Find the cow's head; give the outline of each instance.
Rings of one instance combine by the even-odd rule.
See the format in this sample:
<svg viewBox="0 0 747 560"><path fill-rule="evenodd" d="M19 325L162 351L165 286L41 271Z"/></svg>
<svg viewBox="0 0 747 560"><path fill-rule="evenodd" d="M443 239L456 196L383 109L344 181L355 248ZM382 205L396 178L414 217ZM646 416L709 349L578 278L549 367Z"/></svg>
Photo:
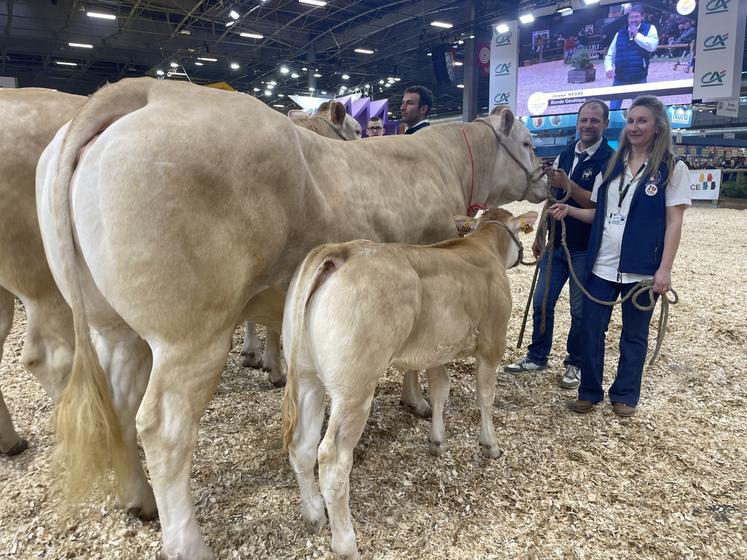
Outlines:
<svg viewBox="0 0 747 560"><path fill-rule="evenodd" d="M503 208L493 208L479 211L475 217L459 216L454 218L459 235L464 236L472 233L482 225L497 224L509 233L512 242L508 245L505 257L505 268L511 268L523 260L523 246L519 238L520 233L530 234L538 218L538 212L531 211L515 217L507 210Z"/></svg>
<svg viewBox="0 0 747 560"><path fill-rule="evenodd" d="M479 119L491 128L496 138L495 156L493 164L492 174L494 187L488 195L487 202L491 207L517 200L527 200L531 202L541 202L547 198L547 184L539 162L535 156L531 136L527 128L517 119L509 108L504 106L497 106L486 119Z"/></svg>
<svg viewBox="0 0 747 560"><path fill-rule="evenodd" d="M361 139L361 126L352 116L348 114L343 104L333 100L322 103L317 111L317 115L321 116L328 120L332 125L336 127L342 137L347 140Z"/></svg>

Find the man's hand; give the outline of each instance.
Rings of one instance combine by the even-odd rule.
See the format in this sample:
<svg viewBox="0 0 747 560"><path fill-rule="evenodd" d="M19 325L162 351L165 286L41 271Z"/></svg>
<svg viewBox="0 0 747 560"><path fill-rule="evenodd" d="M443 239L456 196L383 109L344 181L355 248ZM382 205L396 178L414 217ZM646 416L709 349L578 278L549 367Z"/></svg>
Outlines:
<svg viewBox="0 0 747 560"><path fill-rule="evenodd" d="M634 24L629 24L628 28L628 32L631 37L635 37L635 36L638 32L638 26Z"/></svg>
<svg viewBox="0 0 747 560"><path fill-rule="evenodd" d="M539 240L538 240L535 235L535 239L533 243L531 248L534 259L538 259L540 255L541 251Z"/></svg>
<svg viewBox="0 0 747 560"><path fill-rule="evenodd" d="M614 69L611 69L606 71L606 77L609 79L613 79L614 77Z"/></svg>
<svg viewBox="0 0 747 560"><path fill-rule="evenodd" d="M671 275L671 271L665 269L659 268L656 272L654 276L654 280L653 291L658 294L663 294L669 290L672 286Z"/></svg>
<svg viewBox="0 0 747 560"><path fill-rule="evenodd" d="M567 191L570 185L569 179L566 173L561 169L555 169L550 178L550 185L555 188L559 188Z"/></svg>

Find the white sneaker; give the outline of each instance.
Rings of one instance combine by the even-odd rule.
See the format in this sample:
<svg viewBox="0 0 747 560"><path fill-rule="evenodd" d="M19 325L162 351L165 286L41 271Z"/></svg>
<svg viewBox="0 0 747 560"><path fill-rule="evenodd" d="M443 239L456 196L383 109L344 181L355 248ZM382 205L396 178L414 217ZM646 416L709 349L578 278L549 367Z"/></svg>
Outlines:
<svg viewBox="0 0 747 560"><path fill-rule="evenodd" d="M567 389L575 389L579 387L580 383L580 379L581 375L580 368L572 365L567 365L565 372L560 382L560 387Z"/></svg>
<svg viewBox="0 0 747 560"><path fill-rule="evenodd" d="M525 372L529 372L545 370L548 366L535 363L531 361L526 357L525 357L515 363L509 364L504 367L504 372L512 374L519 374Z"/></svg>

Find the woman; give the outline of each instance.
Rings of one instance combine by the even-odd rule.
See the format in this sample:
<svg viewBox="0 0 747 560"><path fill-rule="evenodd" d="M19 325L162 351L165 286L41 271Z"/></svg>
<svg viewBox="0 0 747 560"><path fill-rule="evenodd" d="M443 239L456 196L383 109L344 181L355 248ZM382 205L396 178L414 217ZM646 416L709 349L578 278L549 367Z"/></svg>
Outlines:
<svg viewBox="0 0 747 560"><path fill-rule="evenodd" d="M632 288L640 281L653 278L653 292L663 294L671 288L671 271L680 240L684 211L690 204L690 185L687 166L673 157L670 124L663 104L655 96L641 96L636 98L628 111L626 128L622 132L618 150L612 157L604 174L597 177L591 199L597 205L595 209L583 209L557 204L550 208L550 214L558 220L568 215L592 224L587 255L586 290L598 300L612 301ZM632 416L639 401L642 373L646 355L650 320L653 310L641 311L628 299L622 306L622 329L617 376L608 393L617 416ZM578 398L570 407L577 413L590 412L604 397L602 384L606 333L613 307L598 304L585 297L582 324L581 379ZM647 295L642 295L637 302L644 306L650 303Z"/></svg>

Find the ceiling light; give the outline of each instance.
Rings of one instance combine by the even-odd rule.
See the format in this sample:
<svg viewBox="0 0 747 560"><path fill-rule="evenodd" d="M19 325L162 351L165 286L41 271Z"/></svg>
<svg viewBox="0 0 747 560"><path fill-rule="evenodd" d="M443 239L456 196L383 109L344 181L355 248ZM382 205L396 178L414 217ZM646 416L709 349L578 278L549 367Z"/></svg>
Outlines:
<svg viewBox="0 0 747 560"><path fill-rule="evenodd" d="M94 48L92 44L70 42L67 44L71 47L73 47L90 49Z"/></svg>
<svg viewBox="0 0 747 560"><path fill-rule="evenodd" d="M374 54L374 51L370 49L362 48L358 48L354 49L354 52L361 54L370 54L368 55Z"/></svg>
<svg viewBox="0 0 747 560"><path fill-rule="evenodd" d="M499 23L496 27L496 31L499 33L505 33L509 32L510 29L507 23Z"/></svg>
<svg viewBox="0 0 747 560"><path fill-rule="evenodd" d="M326 5L327 3L326 1L318 0L299 0L299 3L313 6L317 7L321 7Z"/></svg>
<svg viewBox="0 0 747 560"><path fill-rule="evenodd" d="M565 6L557 9L557 13L561 14L563 16L567 16L573 14L573 9L569 6Z"/></svg>
<svg viewBox="0 0 747 560"><path fill-rule="evenodd" d="M453 26L453 24L446 22L437 21L431 21L430 25L435 27L447 29L451 29Z"/></svg>
<svg viewBox="0 0 747 560"><path fill-rule="evenodd" d="M230 68L233 70L237 70L241 67L240 66L239 64L235 62L231 62L230 64Z"/></svg>
<svg viewBox="0 0 747 560"><path fill-rule="evenodd" d="M590 5L599 3L599 0L584 0L585 5Z"/></svg>
<svg viewBox="0 0 747 560"><path fill-rule="evenodd" d="M225 24L226 27L230 27L235 24L235 21L233 20L229 21Z"/></svg>
<svg viewBox="0 0 747 560"><path fill-rule="evenodd" d="M272 80L268 83L273 86L277 85L277 82L273 80Z"/></svg>
<svg viewBox="0 0 747 560"><path fill-rule="evenodd" d="M218 59L217 58L207 57L198 57L198 60L202 61L211 62L217 62Z"/></svg>
<svg viewBox="0 0 747 560"><path fill-rule="evenodd" d="M56 64L62 66L69 66L73 67L77 66L77 63L64 61L55 61Z"/></svg>
<svg viewBox="0 0 747 560"><path fill-rule="evenodd" d="M454 66L463 66L463 62L461 61L454 61Z"/></svg>
<svg viewBox="0 0 747 560"><path fill-rule="evenodd" d="M272 95L272 91L270 90L265 90L264 92L264 96L268 97Z"/></svg>
<svg viewBox="0 0 747 560"><path fill-rule="evenodd" d="M432 54L433 53L429 52L425 54L428 56L432 56Z"/></svg>
<svg viewBox="0 0 747 560"><path fill-rule="evenodd" d="M464 85L462 84L457 84L457 86L455 87L462 89L464 88Z"/></svg>
<svg viewBox="0 0 747 560"><path fill-rule="evenodd" d="M527 13L519 16L519 18L520 22L524 24L528 24L533 22L535 18L534 17L531 13Z"/></svg>
<svg viewBox="0 0 747 560"><path fill-rule="evenodd" d="M385 85L385 87L389 87L393 84L391 82L387 82Z"/></svg>
<svg viewBox="0 0 747 560"><path fill-rule="evenodd" d="M300 75L299 74L294 72L294 73L291 74L291 78L295 78L296 79L300 77Z"/></svg>
<svg viewBox="0 0 747 560"><path fill-rule="evenodd" d="M395 78L393 77L387 77L387 81L390 82L394 82L395 80Z"/></svg>
<svg viewBox="0 0 747 560"><path fill-rule="evenodd" d="M235 20L238 20L240 16L239 13L234 10L231 10L229 13L229 17Z"/></svg>
<svg viewBox="0 0 747 560"><path fill-rule="evenodd" d="M249 38L258 39L262 39L265 37L261 34L252 32L241 32L239 35L242 37Z"/></svg>
<svg viewBox="0 0 747 560"><path fill-rule="evenodd" d="M315 90L315 88L314 87L310 87L308 88L310 92L314 92Z"/></svg>
<svg viewBox="0 0 747 560"><path fill-rule="evenodd" d="M279 70L281 74L289 74L290 71L288 67L283 65L284 66L280 66Z"/></svg>
<svg viewBox="0 0 747 560"><path fill-rule="evenodd" d="M383 85L385 83L384 80L379 80L379 85Z"/></svg>
<svg viewBox="0 0 747 560"><path fill-rule="evenodd" d="M457 43L460 45L463 45L464 44L464 40L460 39Z"/></svg>
<svg viewBox="0 0 747 560"><path fill-rule="evenodd" d="M272 84L268 84L267 83L266 88L270 90L274 88L276 86Z"/></svg>
<svg viewBox="0 0 747 560"><path fill-rule="evenodd" d="M175 68L177 68L179 65L175 62L170 62L170 67Z"/></svg>
<svg viewBox="0 0 747 560"><path fill-rule="evenodd" d="M322 77L323 76L319 73L315 73L314 72L313 77L318 78Z"/></svg>
<svg viewBox="0 0 747 560"><path fill-rule="evenodd" d="M395 76L394 81L397 82L401 81L401 78L400 77L396 77Z"/></svg>
<svg viewBox="0 0 747 560"><path fill-rule="evenodd" d="M284 108L284 105L282 104L274 104L271 106L278 108Z"/></svg>
<svg viewBox="0 0 747 560"><path fill-rule="evenodd" d="M204 63L200 62L195 62L195 66L204 66Z"/></svg>
<svg viewBox="0 0 747 560"><path fill-rule="evenodd" d="M321 91L322 96L323 95L327 95L328 92L326 91Z"/></svg>
<svg viewBox="0 0 747 560"><path fill-rule="evenodd" d="M97 12L88 11L86 13L88 17L110 20L116 20L116 15L112 14Z"/></svg>
<svg viewBox="0 0 747 560"><path fill-rule="evenodd" d="M259 92L260 90L260 89L255 87L254 89L253 87L253 91L255 92Z"/></svg>
<svg viewBox="0 0 747 560"><path fill-rule="evenodd" d="M158 76L162 76L166 73L161 69L158 69L157 71L156 69L156 73Z"/></svg>
<svg viewBox="0 0 747 560"><path fill-rule="evenodd" d="M187 29L183 29L179 31L180 34L185 35L191 35L191 31Z"/></svg>
<svg viewBox="0 0 747 560"><path fill-rule="evenodd" d="M346 73L342 74L341 78L344 80L349 80L350 78L351 77L347 74Z"/></svg>

